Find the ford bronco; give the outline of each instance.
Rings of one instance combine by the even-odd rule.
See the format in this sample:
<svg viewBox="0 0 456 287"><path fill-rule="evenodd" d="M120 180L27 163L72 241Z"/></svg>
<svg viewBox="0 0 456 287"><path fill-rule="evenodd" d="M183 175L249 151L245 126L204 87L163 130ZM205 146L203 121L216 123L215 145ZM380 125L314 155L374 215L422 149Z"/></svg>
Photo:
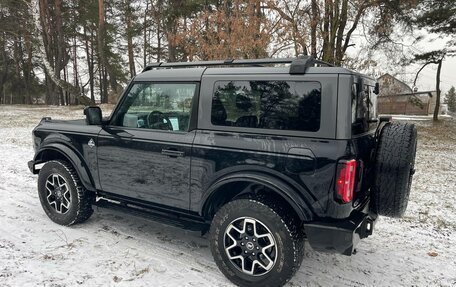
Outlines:
<svg viewBox="0 0 456 287"><path fill-rule="evenodd" d="M379 86L372 78L344 68L332 66L309 56L293 59L230 60L182 63L157 63L148 66L132 80L110 116L104 119L99 107L87 107L84 111L86 120L64 121L44 117L33 131L35 156L28 164L31 171L38 176L38 193L44 212L56 223L67 226L86 221L93 212L93 205L120 209L186 228L209 233L210 246L216 263L226 277L239 286L280 286L286 283L298 269L303 259L305 239L314 250L352 255L359 240L372 234L378 215L401 217L406 209L413 174L416 149L416 130L413 125L392 122L390 118L377 116L376 102Z"/></svg>

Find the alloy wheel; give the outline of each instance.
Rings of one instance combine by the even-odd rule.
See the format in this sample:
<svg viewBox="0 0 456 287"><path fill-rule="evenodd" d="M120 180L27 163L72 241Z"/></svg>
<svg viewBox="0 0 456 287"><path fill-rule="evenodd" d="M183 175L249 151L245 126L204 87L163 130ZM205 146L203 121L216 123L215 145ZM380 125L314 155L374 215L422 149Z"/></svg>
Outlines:
<svg viewBox="0 0 456 287"><path fill-rule="evenodd" d="M65 179L59 174L55 173L50 175L47 179L45 184L46 190L46 198L48 203L57 213L62 214L67 213L70 207L71 201L71 195L69 187Z"/></svg>
<svg viewBox="0 0 456 287"><path fill-rule="evenodd" d="M246 274L254 276L261 276L271 271L275 264L277 259L277 247L274 237L271 232L264 223L256 219L248 217L240 217L231 222L226 228L224 236L224 247L227 255L232 264L240 271Z"/></svg>

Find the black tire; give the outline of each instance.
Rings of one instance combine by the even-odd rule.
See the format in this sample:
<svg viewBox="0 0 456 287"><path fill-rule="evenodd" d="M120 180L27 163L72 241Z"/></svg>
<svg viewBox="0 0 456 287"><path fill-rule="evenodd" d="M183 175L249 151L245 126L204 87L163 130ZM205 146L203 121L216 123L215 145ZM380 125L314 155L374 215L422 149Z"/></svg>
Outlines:
<svg viewBox="0 0 456 287"><path fill-rule="evenodd" d="M92 204L95 198L93 193L85 189L81 183L77 174L73 167L67 162L59 160L54 160L46 163L40 170L38 180L38 191L41 204L45 212L50 219L58 224L68 226L86 221L93 213Z"/></svg>
<svg viewBox="0 0 456 287"><path fill-rule="evenodd" d="M417 132L414 124L392 123L386 125L381 132L377 149L375 166L374 171L375 173L373 186L371 190L371 202L372 210L380 215L391 217L401 217L405 213L408 202L414 169L417 141Z"/></svg>
<svg viewBox="0 0 456 287"><path fill-rule="evenodd" d="M210 234L211 250L216 263L223 274L231 281L240 286L282 286L292 277L299 268L303 259L304 249L304 238L302 227L296 217L292 216L280 206L275 203L268 202L264 203L253 199L238 199L224 205L216 214L211 225ZM254 258L257 260L263 258L263 265L269 265L270 260L264 260L267 251L271 251L268 258L275 259L273 264L268 271L257 264L251 264L256 268L250 268L246 267L247 270L257 271L256 275L250 275L242 271L239 265L242 262L238 259L230 260L225 249L225 243L230 246L236 241L227 238L226 232L231 224L235 224L241 218L252 219L258 221L257 229L261 230L265 233L269 232L276 246L266 250L263 254L260 250L255 256L243 259L248 263L249 258ZM269 238L258 238L253 248L248 251L257 250L262 239L268 245ZM237 241L238 245L229 251L237 251L242 254L248 250L241 249L241 242ZM242 240L251 235L247 233L239 236ZM245 246L253 241L253 236L247 240ZM249 230L245 226L242 230ZM261 226L262 223L267 229L267 230Z"/></svg>

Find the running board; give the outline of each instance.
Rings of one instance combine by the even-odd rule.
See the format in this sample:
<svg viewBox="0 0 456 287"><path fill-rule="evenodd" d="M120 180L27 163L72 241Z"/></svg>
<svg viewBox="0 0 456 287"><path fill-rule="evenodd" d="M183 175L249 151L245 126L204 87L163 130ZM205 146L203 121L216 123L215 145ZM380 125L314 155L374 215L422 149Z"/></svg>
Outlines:
<svg viewBox="0 0 456 287"><path fill-rule="evenodd" d="M209 224L202 220L198 220L188 217L181 215L170 213L166 213L162 212L152 209L139 206L131 203L121 202L116 201L103 198L98 198L94 205L98 207L112 209L121 211L126 213L145 218L158 222L165 224L170 225L189 230L196 231L201 231L203 234L207 232L209 228Z"/></svg>

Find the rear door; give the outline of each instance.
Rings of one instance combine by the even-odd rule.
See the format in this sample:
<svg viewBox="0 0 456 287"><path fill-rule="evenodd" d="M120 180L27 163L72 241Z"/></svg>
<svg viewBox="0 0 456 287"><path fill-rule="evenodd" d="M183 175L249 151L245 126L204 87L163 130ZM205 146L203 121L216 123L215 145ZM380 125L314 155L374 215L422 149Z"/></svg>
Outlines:
<svg viewBox="0 0 456 287"><path fill-rule="evenodd" d="M190 115L192 104L198 89L198 84L193 82L160 83L156 82L138 82L133 83L127 95L123 96L123 101L113 115L109 125L104 127L99 135L98 144L98 160L100 183L103 190L118 195L150 202L184 209L188 209L189 203L189 189L191 146L195 135L194 131L189 132Z"/></svg>

